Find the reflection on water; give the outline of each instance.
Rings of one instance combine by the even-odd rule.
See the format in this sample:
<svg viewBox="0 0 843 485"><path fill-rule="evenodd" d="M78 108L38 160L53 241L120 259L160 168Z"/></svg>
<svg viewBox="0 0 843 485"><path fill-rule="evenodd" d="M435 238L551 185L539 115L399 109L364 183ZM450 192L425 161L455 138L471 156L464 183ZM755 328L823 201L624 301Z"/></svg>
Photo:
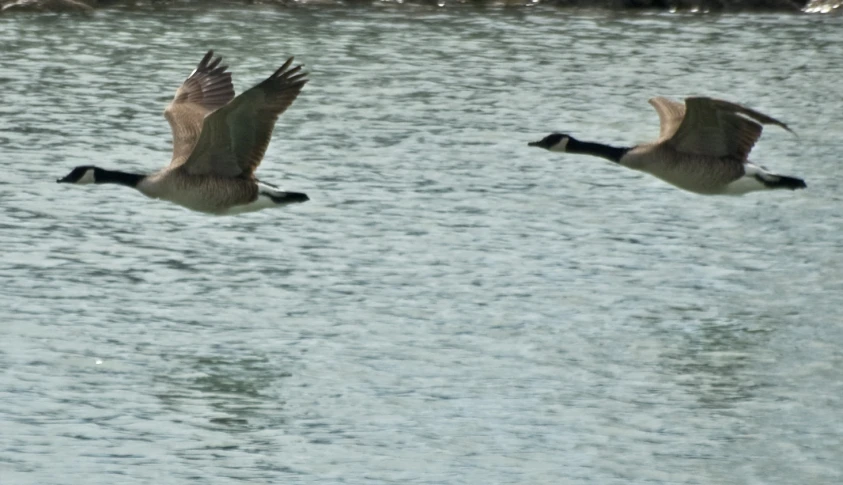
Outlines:
<svg viewBox="0 0 843 485"><path fill-rule="evenodd" d="M839 78L839 17L616 14L595 11L312 8L239 10L191 7L164 11L103 11L82 20L37 15L0 18L0 159L5 169L0 185L0 277L2 396L0 475L3 483L121 482L279 481L370 483L836 483L841 475L841 328L840 153ZM308 66L313 80L280 121L259 176L311 196L309 204L232 218L212 218L144 198L122 187L62 187L52 182L72 166L89 163L138 171L153 171L169 161L169 127L160 113L181 81L211 46L229 63L239 93L292 53ZM800 138L768 129L753 153L753 160L807 178L809 191L708 199L684 193L649 177L599 161L529 150L525 143L556 129L618 145L652 139L659 129L648 96L717 95L745 103L792 125Z"/></svg>
<svg viewBox="0 0 843 485"><path fill-rule="evenodd" d="M699 334L691 337L682 348L683 352L666 356L665 364L669 366L664 372L677 375L678 382L688 388L688 392L697 396L701 405L715 409L728 409L754 398L769 385L752 365L774 357L761 345L764 341L763 336L768 330L754 330L735 324L730 325L715 321L703 322L704 327L700 328Z"/></svg>

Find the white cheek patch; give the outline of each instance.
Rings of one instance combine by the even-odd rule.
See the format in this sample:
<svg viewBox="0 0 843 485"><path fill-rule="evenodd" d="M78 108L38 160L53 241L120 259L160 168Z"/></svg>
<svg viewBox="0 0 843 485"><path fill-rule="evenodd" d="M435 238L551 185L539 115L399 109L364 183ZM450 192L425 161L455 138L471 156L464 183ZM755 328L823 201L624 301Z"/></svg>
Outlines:
<svg viewBox="0 0 843 485"><path fill-rule="evenodd" d="M95 182L94 171L93 169L88 169L84 174L76 183L77 184L94 184Z"/></svg>
<svg viewBox="0 0 843 485"><path fill-rule="evenodd" d="M551 147L550 146L550 151L559 152L565 152L569 138L565 137L564 137L556 144Z"/></svg>

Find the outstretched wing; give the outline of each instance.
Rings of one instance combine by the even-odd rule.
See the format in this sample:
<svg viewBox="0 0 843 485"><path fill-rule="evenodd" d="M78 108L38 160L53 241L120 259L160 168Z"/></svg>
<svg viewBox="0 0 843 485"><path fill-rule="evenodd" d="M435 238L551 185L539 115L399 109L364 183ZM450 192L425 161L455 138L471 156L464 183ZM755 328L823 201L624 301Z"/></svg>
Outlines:
<svg viewBox="0 0 843 485"><path fill-rule="evenodd" d="M228 104L206 117L197 144L184 166L190 174L202 174L213 173L229 177L240 176L250 177L261 162L271 137L277 119L294 101L307 81L301 65L290 68L294 58L290 57L284 64L267 79L238 96Z"/></svg>
<svg viewBox="0 0 843 485"><path fill-rule="evenodd" d="M774 124L792 132L784 123L754 110L727 101L704 97L690 97L685 99L685 116L673 135L663 141L681 152L721 157L727 156L741 160L746 159L762 132L764 124Z"/></svg>
<svg viewBox="0 0 843 485"><path fill-rule="evenodd" d="M196 68L183 83L177 91L174 98L164 111L165 116L170 124L173 136L173 156L170 167L174 167L183 164L188 158L200 136L204 118L211 112L224 106L234 98L234 91L231 80L231 72L226 72L227 66L219 66L222 57L213 58L212 50L205 55Z"/></svg>
<svg viewBox="0 0 843 485"><path fill-rule="evenodd" d="M682 121L685 115L685 104L662 97L653 97L647 101L654 107L658 114L660 121L660 133L658 141L659 142L669 139L675 133Z"/></svg>

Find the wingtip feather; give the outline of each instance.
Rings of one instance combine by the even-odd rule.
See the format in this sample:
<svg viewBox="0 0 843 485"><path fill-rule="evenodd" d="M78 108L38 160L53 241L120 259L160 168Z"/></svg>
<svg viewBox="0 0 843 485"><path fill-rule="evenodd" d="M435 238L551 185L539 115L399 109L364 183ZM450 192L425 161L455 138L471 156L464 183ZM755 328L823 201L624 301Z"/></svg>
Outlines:
<svg viewBox="0 0 843 485"><path fill-rule="evenodd" d="M285 74L292 63L294 59L294 56L290 56L286 61L286 62L275 71L271 77L275 78L280 77Z"/></svg>
<svg viewBox="0 0 843 485"><path fill-rule="evenodd" d="M198 67L202 67L207 65L209 61L213 58L214 52L213 50L209 50L205 55L200 61L198 65Z"/></svg>

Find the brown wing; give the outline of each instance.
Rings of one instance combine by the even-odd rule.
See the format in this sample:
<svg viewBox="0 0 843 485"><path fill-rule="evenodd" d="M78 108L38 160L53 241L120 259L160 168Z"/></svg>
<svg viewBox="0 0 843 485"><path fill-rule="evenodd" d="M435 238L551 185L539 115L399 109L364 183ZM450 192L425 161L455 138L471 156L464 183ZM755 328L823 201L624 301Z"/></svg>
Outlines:
<svg viewBox="0 0 843 485"><path fill-rule="evenodd" d="M740 114L753 119L764 125L769 124L776 125L794 134L795 134L786 124L772 117L738 104L723 100L708 98L703 98L708 100L712 103L720 110Z"/></svg>
<svg viewBox="0 0 843 485"><path fill-rule="evenodd" d="M764 129L761 124L774 124L791 131L785 124L769 116L731 102L704 97L690 97L685 99L686 113L681 123L672 136L663 141L680 152L719 157L727 156L741 160L745 160Z"/></svg>
<svg viewBox="0 0 843 485"><path fill-rule="evenodd" d="M219 66L222 57L213 58L212 50L205 55L196 68L178 89L174 98L165 110L164 114L170 124L173 136L173 156L170 166L174 167L182 164L187 160L195 145L201 133L203 121L207 114L225 105L234 98L234 91L231 80L231 73L226 72L227 66Z"/></svg>
<svg viewBox="0 0 843 485"><path fill-rule="evenodd" d="M685 104L662 97L653 97L647 101L654 107L658 114L660 121L660 133L658 142L668 139L675 133L682 121L685 115Z"/></svg>
<svg viewBox="0 0 843 485"><path fill-rule="evenodd" d="M294 57L290 57L279 69L263 82L241 94L225 106L206 117L200 136L195 148L185 163L185 168L192 174L201 174L212 173L229 177L240 176L250 177L261 162L271 137L277 119L294 101L307 81L306 73L300 72L302 65L290 68Z"/></svg>

